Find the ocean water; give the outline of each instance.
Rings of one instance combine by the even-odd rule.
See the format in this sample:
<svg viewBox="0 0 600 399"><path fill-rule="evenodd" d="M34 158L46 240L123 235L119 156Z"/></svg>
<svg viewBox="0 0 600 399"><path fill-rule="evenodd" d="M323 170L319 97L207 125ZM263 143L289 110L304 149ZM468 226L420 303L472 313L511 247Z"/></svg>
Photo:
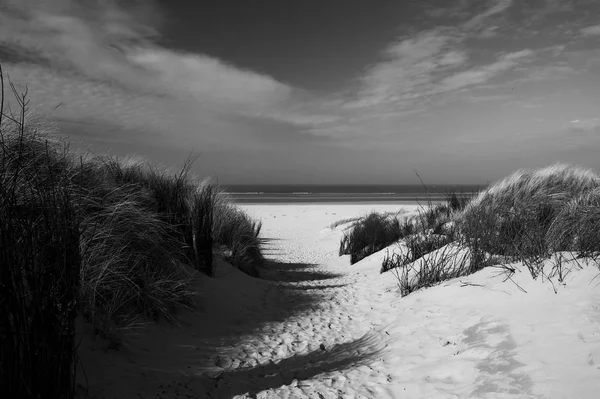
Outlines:
<svg viewBox="0 0 600 399"><path fill-rule="evenodd" d="M454 192L460 195L469 195L477 192L484 188L484 185L430 185L425 187L421 185L225 185L225 190L229 196L233 198L236 203L244 204L263 203L272 203L276 204L287 203L413 203L441 202L445 200L447 193Z"/></svg>

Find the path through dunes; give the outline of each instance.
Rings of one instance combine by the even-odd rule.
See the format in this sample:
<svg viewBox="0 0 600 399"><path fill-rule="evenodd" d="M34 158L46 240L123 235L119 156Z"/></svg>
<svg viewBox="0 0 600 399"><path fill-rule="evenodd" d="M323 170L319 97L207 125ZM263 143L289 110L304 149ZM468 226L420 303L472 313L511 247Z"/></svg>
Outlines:
<svg viewBox="0 0 600 399"><path fill-rule="evenodd" d="M103 367L107 388L103 389L106 397L287 398L426 398L478 397L595 398L600 388L600 289L590 282L599 271L591 267L572 273L567 285L556 294L549 283L534 280L523 272L514 276L521 289L492 269L399 298L392 274L378 274L384 250L350 267L348 258L336 256L342 230L326 227L337 220L365 214L371 210L388 211L400 208L387 205L247 205L243 209L264 222L265 253L269 261L262 280L251 278L221 263L216 280L198 276L198 289L204 297L202 311L185 315L186 324L182 329L162 325L149 327L122 353L91 357L88 363Z"/></svg>
<svg viewBox="0 0 600 399"><path fill-rule="evenodd" d="M375 325L383 323L373 310L372 303L382 303L383 293L373 290L362 292L356 288L364 274L348 273L348 258L339 259L337 255L340 233L327 228L329 224L345 217L356 216L356 205L348 207L349 215L340 210L340 206L330 206L331 212L314 212L314 206L243 207L250 214L263 220L264 251L268 261L266 269L261 275L267 285L261 306L279 314L271 318L275 322L267 322L240 339L234 350L221 346L220 354L233 369L223 371L216 368L210 371L215 378L207 381L213 386L206 389L215 397L263 397L267 398L304 397L324 398L352 397L383 398L393 396L386 389L390 379L382 358L390 336ZM369 212L373 206L364 206L359 215ZM379 207L389 211L389 206Z"/></svg>

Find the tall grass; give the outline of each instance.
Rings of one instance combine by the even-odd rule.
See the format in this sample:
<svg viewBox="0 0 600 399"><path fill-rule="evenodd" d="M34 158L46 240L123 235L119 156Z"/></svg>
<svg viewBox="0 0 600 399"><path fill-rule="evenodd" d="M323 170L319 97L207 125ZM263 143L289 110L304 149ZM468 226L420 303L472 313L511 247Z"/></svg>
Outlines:
<svg viewBox="0 0 600 399"><path fill-rule="evenodd" d="M591 171L567 165L557 164L543 169L530 171L519 171L487 188L471 201L459 217L461 236L466 245L479 252L503 256L524 261L531 265L530 270L535 276L535 265L539 265L543 260L549 257L552 249L547 240L548 231L565 204L574 198L578 197L600 186L600 178Z"/></svg>
<svg viewBox="0 0 600 399"><path fill-rule="evenodd" d="M26 95L19 95L11 84L21 108L20 115L4 113L4 88L2 80L2 97L0 109L0 364L0 396L8 398L38 398L43 397L72 398L75 393L75 359L76 355L74 321L77 310L80 266L79 225L67 180L57 172L68 163L65 148L60 148L59 143L48 140L28 111Z"/></svg>
<svg viewBox="0 0 600 399"><path fill-rule="evenodd" d="M213 254L214 240L212 231L214 223L215 211L215 201L216 187L206 180L198 188L194 194L191 207L192 212L191 219L193 242L193 250L197 265L202 268L205 274L212 276L214 271L213 260Z"/></svg>
<svg viewBox="0 0 600 399"><path fill-rule="evenodd" d="M121 344L123 331L163 318L175 322L178 309L193 307L196 293L193 288L194 268L209 275L214 272L213 255L222 245L229 251L228 259L244 271L257 276L262 260L259 236L261 224L248 217L226 197L219 195L219 187L209 182L198 183L188 175L193 159L188 159L179 173L167 173L140 161L122 160L113 157L77 155L64 143L54 138L43 120L34 118L28 109L26 94L19 97L11 84L19 101L20 111L18 115L4 111L3 90L0 105L0 266L0 397L69 397L73 396L74 318L79 315L93 325L96 334L106 337L114 347Z"/></svg>
<svg viewBox="0 0 600 399"><path fill-rule="evenodd" d="M264 261L260 248L261 245L259 236L262 228L262 222L253 220L244 212L232 203L230 197L219 188L215 188L213 192L215 215L212 232L215 244L224 249L226 253L226 259L243 270L247 273L254 276L259 276L258 267L262 265Z"/></svg>
<svg viewBox="0 0 600 399"><path fill-rule="evenodd" d="M141 208L134 198L121 197L119 200L105 205L102 210L84 218L82 222L83 229L81 242L83 261L81 274L82 280L81 294L85 305L82 310L84 315L100 331L107 333L115 333L109 329L111 323L122 329L135 326L142 319L155 320L161 317L171 321L175 319L173 314L176 309L192 305L194 293L190 285L192 278L191 274L180 260L181 243L177 239L173 227L164 221L160 217Z"/></svg>

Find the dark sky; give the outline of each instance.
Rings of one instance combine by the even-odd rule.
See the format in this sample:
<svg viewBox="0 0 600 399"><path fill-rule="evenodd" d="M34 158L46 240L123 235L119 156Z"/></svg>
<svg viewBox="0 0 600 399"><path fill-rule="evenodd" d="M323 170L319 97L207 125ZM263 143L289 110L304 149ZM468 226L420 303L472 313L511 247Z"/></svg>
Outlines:
<svg viewBox="0 0 600 399"><path fill-rule="evenodd" d="M519 168L540 167L559 161L600 169L600 0L477 0L363 1L335 0L203 1L177 0L0 0L0 59L12 82L22 89L26 83L36 113L49 117L79 147L122 155L133 153L166 166L179 166L190 153L200 154L195 171L199 176L214 175L223 183L377 183L416 184L414 169L430 184L482 183L499 178Z"/></svg>
<svg viewBox="0 0 600 399"><path fill-rule="evenodd" d="M391 0L382 0L371 3L353 0L293 0L203 1L175 0L161 2L167 13L162 43L171 48L207 54L254 71L267 74L283 82L299 88L317 91L340 90L377 59L384 46L406 30L404 22L414 19L419 2Z"/></svg>

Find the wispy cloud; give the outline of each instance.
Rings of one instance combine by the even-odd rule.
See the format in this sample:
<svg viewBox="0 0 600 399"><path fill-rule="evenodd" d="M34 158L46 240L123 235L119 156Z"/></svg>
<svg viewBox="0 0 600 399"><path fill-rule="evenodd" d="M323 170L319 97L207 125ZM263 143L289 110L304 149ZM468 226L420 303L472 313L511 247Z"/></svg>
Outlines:
<svg viewBox="0 0 600 399"><path fill-rule="evenodd" d="M349 135L353 132L375 131L384 134L395 131L403 119L422 112L434 103L441 101L445 95L481 85L526 62L535 55L534 50L524 49L505 53L484 62L478 54L468 46L468 41L473 37L480 36L485 21L504 12L512 5L512 1L503 0L489 2L488 8L476 14L468 13L470 2L461 2L452 7L438 10L429 9L428 14L437 17L461 17L463 22L449 26L441 26L434 29L422 31L409 37L402 37L387 46L382 53L382 60L368 68L359 80L359 87L353 95L339 100L340 110L330 110L334 113L353 112L352 117L343 117L339 119L340 126L331 126L324 131L335 132L345 132ZM377 129L368 129L372 125L377 125Z"/></svg>
<svg viewBox="0 0 600 399"><path fill-rule="evenodd" d="M447 91L456 90L465 87L484 83L501 73L511 69L518 65L520 61L533 55L532 50L523 50L521 51L502 55L496 62L461 72L443 79L440 86L442 91Z"/></svg>
<svg viewBox="0 0 600 399"><path fill-rule="evenodd" d="M361 79L361 87L357 94L358 100L352 104L355 106L360 105L371 106L419 97L430 90L433 78L433 74L441 70L448 70L463 64L467 59L467 55L452 46L456 41L451 32L446 32L442 29L430 31L426 31L407 39L402 40L389 46L384 53L387 59L371 67Z"/></svg>
<svg viewBox="0 0 600 399"><path fill-rule="evenodd" d="M498 32L499 28L496 24L492 26L488 26L483 29L477 37L487 39L491 38L496 37L500 34Z"/></svg>
<svg viewBox="0 0 600 399"><path fill-rule="evenodd" d="M573 129L588 131L600 130L600 118L589 118L585 119L575 119L570 122L570 127Z"/></svg>
<svg viewBox="0 0 600 399"><path fill-rule="evenodd" d="M589 26L581 29L581 32L582 36L600 36L600 25L595 25L593 26Z"/></svg>
<svg viewBox="0 0 600 399"><path fill-rule="evenodd" d="M501 13L509 8L512 4L512 0L496 0L492 6L483 12L474 16L464 24L464 28L470 29L474 28L482 24L484 20L490 17Z"/></svg>

